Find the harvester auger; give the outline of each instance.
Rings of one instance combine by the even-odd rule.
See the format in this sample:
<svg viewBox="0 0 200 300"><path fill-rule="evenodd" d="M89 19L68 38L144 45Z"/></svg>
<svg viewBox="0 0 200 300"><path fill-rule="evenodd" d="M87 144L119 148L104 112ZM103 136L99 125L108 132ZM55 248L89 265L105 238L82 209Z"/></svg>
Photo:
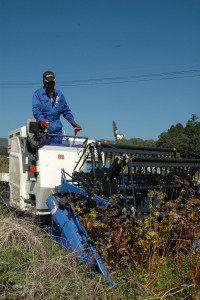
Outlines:
<svg viewBox="0 0 200 300"><path fill-rule="evenodd" d="M177 158L175 150L149 147L137 147L118 144L117 141L110 143L98 141L92 141L85 137L81 137L62 135L62 144L48 143L46 137L51 135L39 132L38 123L33 119L28 119L26 125L10 132L8 141L9 161L9 183L10 197L6 200L6 204L24 213L44 217L51 216L50 231L52 238L60 243L62 247L73 250L79 262L85 262L90 271L98 274L102 274L111 285L115 284L96 249L92 244L86 229L80 223L74 207L77 199L96 209L100 207L107 207L111 204L127 218L135 221L140 218L144 218L150 211L150 204L149 191L155 191L152 204L155 208L161 202L156 192L162 191L166 202L181 196L181 208L188 200L188 193L182 193L184 187L189 192L191 188L198 194L196 179L199 175L200 165L200 159L183 159Z"/></svg>

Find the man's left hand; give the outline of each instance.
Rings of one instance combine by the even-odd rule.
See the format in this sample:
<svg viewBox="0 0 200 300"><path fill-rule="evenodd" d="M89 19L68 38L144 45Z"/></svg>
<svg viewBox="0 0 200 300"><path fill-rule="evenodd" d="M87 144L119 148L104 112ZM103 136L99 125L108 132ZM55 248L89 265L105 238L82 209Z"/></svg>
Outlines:
<svg viewBox="0 0 200 300"><path fill-rule="evenodd" d="M76 135L78 131L82 130L82 129L80 125L78 123L74 122L72 125L74 128L75 135Z"/></svg>

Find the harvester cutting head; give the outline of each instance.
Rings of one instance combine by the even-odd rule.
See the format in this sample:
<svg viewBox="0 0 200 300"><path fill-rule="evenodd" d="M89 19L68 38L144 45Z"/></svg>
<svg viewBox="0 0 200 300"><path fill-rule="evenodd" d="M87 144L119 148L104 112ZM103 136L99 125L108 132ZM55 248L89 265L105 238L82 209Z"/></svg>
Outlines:
<svg viewBox="0 0 200 300"><path fill-rule="evenodd" d="M175 149L170 149L150 147L129 146L120 144L96 142L88 145L83 154L87 162L88 166L87 172L80 171L81 166L77 165L74 170L73 175L73 181L79 183L91 196L94 195L108 199L116 199L117 205L124 209L124 207L135 211L137 215L149 212L150 203L149 192L154 190L153 205L158 205L159 201L158 193L163 193L164 202L177 199L181 195L183 201L187 201L185 194L182 190L186 188L189 192L194 186L195 177L199 177L200 159L181 159L177 157Z"/></svg>

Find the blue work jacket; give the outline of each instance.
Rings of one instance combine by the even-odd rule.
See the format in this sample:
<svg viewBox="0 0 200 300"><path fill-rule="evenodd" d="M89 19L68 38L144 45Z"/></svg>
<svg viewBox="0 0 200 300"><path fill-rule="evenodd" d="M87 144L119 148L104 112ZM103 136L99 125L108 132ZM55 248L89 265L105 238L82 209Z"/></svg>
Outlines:
<svg viewBox="0 0 200 300"><path fill-rule="evenodd" d="M43 87L34 92L32 102L32 111L35 118L39 123L43 120L48 120L50 123L48 129L48 133L61 134L62 132L62 124L60 120L60 116L63 115L63 116L71 125L75 122L74 118L62 92L56 89L54 89L56 97L54 102L51 102L51 99L44 87Z"/></svg>

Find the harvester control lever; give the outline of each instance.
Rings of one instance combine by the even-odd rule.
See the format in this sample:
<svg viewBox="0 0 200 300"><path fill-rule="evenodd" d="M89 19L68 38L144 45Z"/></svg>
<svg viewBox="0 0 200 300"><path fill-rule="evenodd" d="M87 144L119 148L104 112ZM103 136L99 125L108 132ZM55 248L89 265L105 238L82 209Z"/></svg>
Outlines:
<svg viewBox="0 0 200 300"><path fill-rule="evenodd" d="M51 122L47 121L46 121L43 127L44 127L44 132L47 133L48 131L49 123Z"/></svg>

